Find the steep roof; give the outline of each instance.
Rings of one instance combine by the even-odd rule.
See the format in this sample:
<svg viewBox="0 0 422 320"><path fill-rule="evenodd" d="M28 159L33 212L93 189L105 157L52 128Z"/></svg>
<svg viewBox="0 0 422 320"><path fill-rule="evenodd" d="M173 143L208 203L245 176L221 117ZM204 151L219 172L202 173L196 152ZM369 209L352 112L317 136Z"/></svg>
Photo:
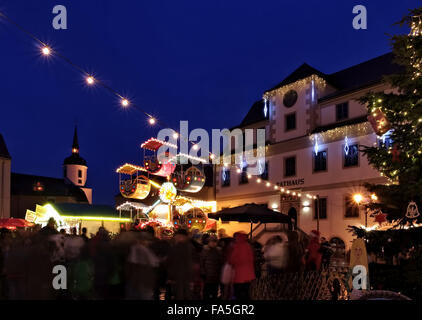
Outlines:
<svg viewBox="0 0 422 320"><path fill-rule="evenodd" d="M299 80L304 79L312 75L316 75L324 79L332 86L338 90L318 100L321 102L379 83L382 81L383 76L399 73L403 71L403 67L394 63L394 56L391 52L380 56L342 70L330 74L326 74L316 69L305 63L295 70L276 86L264 92L268 92L293 83ZM240 127L252 124L264 120L263 109L263 100L254 103L241 123Z"/></svg>
<svg viewBox="0 0 422 320"><path fill-rule="evenodd" d="M54 178L27 174L11 173L11 195L22 195L47 196L55 196L72 197L79 202L88 202L84 191L78 187L66 182L64 179ZM38 184L43 188L40 190L35 190L34 187Z"/></svg>
<svg viewBox="0 0 422 320"><path fill-rule="evenodd" d="M72 153L70 157L65 158L63 165L78 165L87 166L87 164L86 160L79 155L79 146L78 139L77 128L75 125L74 134L72 148Z"/></svg>
<svg viewBox="0 0 422 320"><path fill-rule="evenodd" d="M403 67L394 63L394 56L391 52L380 56L350 67L328 75L325 80L338 89L337 91L327 96L321 98L319 101L323 101L338 96L372 85L376 84L381 82L384 76L402 72L403 71Z"/></svg>
<svg viewBox="0 0 422 320"><path fill-rule="evenodd" d="M11 157L8 151L6 144L2 135L1 133L0 136L0 157L8 159L11 159Z"/></svg>
<svg viewBox="0 0 422 320"><path fill-rule="evenodd" d="M320 71L312 67L306 63L304 63L294 71L276 86L266 91L266 92L274 90L295 82L302 79L306 78L312 75L316 75L320 77L325 79L326 75Z"/></svg>
<svg viewBox="0 0 422 320"><path fill-rule="evenodd" d="M268 119L265 116L263 111L264 107L264 100L259 100L254 103L245 117L242 121L240 125L242 127L261 121L264 121Z"/></svg>

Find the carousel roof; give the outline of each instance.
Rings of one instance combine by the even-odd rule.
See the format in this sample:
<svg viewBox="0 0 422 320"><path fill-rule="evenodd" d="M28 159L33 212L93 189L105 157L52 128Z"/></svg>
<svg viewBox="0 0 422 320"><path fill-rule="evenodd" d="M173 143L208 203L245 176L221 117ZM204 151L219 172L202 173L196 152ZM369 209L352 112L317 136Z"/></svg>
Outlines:
<svg viewBox="0 0 422 320"><path fill-rule="evenodd" d="M147 171L145 168L127 163L123 165L116 170L117 173L121 173L131 175L138 171L148 172Z"/></svg>
<svg viewBox="0 0 422 320"><path fill-rule="evenodd" d="M161 146L165 145L176 149L178 148L177 145L167 142L155 138L151 138L145 142L141 145L141 148L147 149L153 151L157 151Z"/></svg>

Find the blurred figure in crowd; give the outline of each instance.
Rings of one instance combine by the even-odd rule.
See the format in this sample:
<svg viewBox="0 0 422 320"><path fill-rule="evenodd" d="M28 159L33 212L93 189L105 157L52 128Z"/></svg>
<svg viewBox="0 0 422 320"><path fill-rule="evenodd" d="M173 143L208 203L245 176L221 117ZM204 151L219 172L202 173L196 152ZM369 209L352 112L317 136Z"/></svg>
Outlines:
<svg viewBox="0 0 422 320"><path fill-rule="evenodd" d="M218 295L218 291L220 283L221 271L223 263L223 258L221 249L217 245L217 238L214 236L209 236L208 239L208 244L204 246L201 255L201 275L204 281L203 296L204 300L216 300Z"/></svg>
<svg viewBox="0 0 422 320"><path fill-rule="evenodd" d="M176 300L188 300L192 299L193 279L194 266L193 255L195 254L195 250L188 236L188 232L183 229L175 231L174 239L175 243L170 250L167 261L167 268L168 280L172 287L172 293Z"/></svg>
<svg viewBox="0 0 422 320"><path fill-rule="evenodd" d="M251 282L255 279L254 260L253 250L248 242L248 235L243 232L237 232L233 235L235 240L228 258L228 263L233 267L234 271L233 286L234 290L234 294L237 300L249 300L249 291Z"/></svg>
<svg viewBox="0 0 422 320"><path fill-rule="evenodd" d="M278 274L282 272L287 266L288 256L288 249L283 240L279 235L277 235L270 238L267 242L264 249L264 256L267 266L267 270L270 275L274 274Z"/></svg>
<svg viewBox="0 0 422 320"><path fill-rule="evenodd" d="M306 269L310 271L319 271L321 266L322 256L321 252L320 251L320 243L319 239L320 235L319 231L315 230L312 230L310 234L311 238L305 253Z"/></svg>

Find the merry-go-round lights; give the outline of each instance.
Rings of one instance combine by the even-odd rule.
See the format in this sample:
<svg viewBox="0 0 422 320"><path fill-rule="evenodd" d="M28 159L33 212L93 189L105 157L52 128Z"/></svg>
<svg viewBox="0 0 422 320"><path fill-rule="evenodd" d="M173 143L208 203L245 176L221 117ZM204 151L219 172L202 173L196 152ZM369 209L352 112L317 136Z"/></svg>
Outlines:
<svg viewBox="0 0 422 320"><path fill-rule="evenodd" d="M303 195L300 193L298 193L298 197L301 197Z"/></svg>
<svg viewBox="0 0 422 320"><path fill-rule="evenodd" d="M256 183L257 181L257 183L261 183L261 179L257 179Z"/></svg>
<svg viewBox="0 0 422 320"><path fill-rule="evenodd" d="M248 179L251 179L253 177L251 176L253 175L249 174L247 175Z"/></svg>
<svg viewBox="0 0 422 320"><path fill-rule="evenodd" d="M43 46L45 47L42 47L41 51L44 56L49 56L51 53L51 49L47 46Z"/></svg>
<svg viewBox="0 0 422 320"><path fill-rule="evenodd" d="M268 182L266 184L267 187L270 187L271 184Z"/></svg>
<svg viewBox="0 0 422 320"><path fill-rule="evenodd" d="M193 150L198 150L199 146L198 148L198 145L194 144L196 145L193 145L192 149L193 147Z"/></svg>
<svg viewBox="0 0 422 320"><path fill-rule="evenodd" d="M281 188L280 191L283 192L286 190L283 188Z"/></svg>
<svg viewBox="0 0 422 320"><path fill-rule="evenodd" d="M293 192L292 195L295 196L296 196L296 192Z"/></svg>
<svg viewBox="0 0 422 320"><path fill-rule="evenodd" d="M279 188L277 187L279 186L275 185L274 188L276 190Z"/></svg>
<svg viewBox="0 0 422 320"><path fill-rule="evenodd" d="M210 159L213 159L211 160L215 159L215 155L211 153L210 155Z"/></svg>
<svg viewBox="0 0 422 320"><path fill-rule="evenodd" d="M124 107L128 107L129 105L129 101L126 99L122 99L121 101L121 105Z"/></svg>
<svg viewBox="0 0 422 320"><path fill-rule="evenodd" d="M174 134L173 132L173 137L174 139L178 139L179 135L176 131Z"/></svg>
<svg viewBox="0 0 422 320"><path fill-rule="evenodd" d="M156 123L156 119L152 117L151 116L148 120L148 121L150 125L154 125Z"/></svg>
<svg viewBox="0 0 422 320"><path fill-rule="evenodd" d="M86 83L89 85L93 85L95 83L95 79L91 76L87 76L86 79Z"/></svg>
<svg viewBox="0 0 422 320"><path fill-rule="evenodd" d="M236 171L237 173L241 173L241 169L238 168Z"/></svg>
<svg viewBox="0 0 422 320"><path fill-rule="evenodd" d="M289 194L290 194L290 190L287 190L286 193Z"/></svg>

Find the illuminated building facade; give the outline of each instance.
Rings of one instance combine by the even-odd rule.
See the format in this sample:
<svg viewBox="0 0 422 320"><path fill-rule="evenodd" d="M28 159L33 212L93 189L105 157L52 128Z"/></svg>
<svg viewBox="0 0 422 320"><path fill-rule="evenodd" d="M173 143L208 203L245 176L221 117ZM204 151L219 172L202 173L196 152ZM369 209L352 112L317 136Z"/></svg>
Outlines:
<svg viewBox="0 0 422 320"><path fill-rule="evenodd" d="M347 231L348 225L375 225L374 218L367 217L362 205L367 201L371 201L371 195L367 194L364 183L389 183L378 172L369 165L359 146L381 143L388 148L391 144L388 134L377 136L368 120L366 107L355 100L370 91L386 91L391 90L381 80L383 75L399 72L400 68L392 63L392 54L387 54L379 57L331 74L326 74L306 64L302 65L275 87L265 92L262 99L254 104L238 128L243 129L266 129L266 157L261 163L260 176L250 176L247 172L247 166L218 166L216 173L216 189L218 209L237 206L247 203L267 204L271 208L287 214L294 220L297 227L308 233L314 229L319 229L321 235L335 243L350 249L352 234ZM355 194L362 194L361 201L355 201Z"/></svg>

